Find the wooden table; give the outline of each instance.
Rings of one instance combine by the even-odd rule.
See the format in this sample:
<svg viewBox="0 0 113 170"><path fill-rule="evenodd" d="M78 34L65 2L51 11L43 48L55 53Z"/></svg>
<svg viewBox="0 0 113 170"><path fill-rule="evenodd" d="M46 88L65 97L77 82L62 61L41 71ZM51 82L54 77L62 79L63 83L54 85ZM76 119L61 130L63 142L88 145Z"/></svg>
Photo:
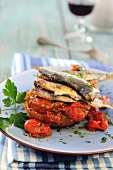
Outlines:
<svg viewBox="0 0 113 170"><path fill-rule="evenodd" d="M66 58L70 58L79 59L80 55L56 48L50 47L42 47L37 44L37 37L42 36L47 37L52 40L69 45L69 44L74 45L69 41L64 39L64 34L67 32L72 30L72 26L76 21L75 15L71 14L68 8L66 0L28 0L14 0L1 0L0 3L0 66L1 64L0 71L1 75L0 80L1 81L10 76L10 73L13 55L17 52L27 54L31 56L38 57L51 57ZM94 38L94 42L96 46L102 49L109 54L110 58L109 64L113 66L113 60L112 56L113 52L113 37L112 33L100 33L92 32L88 30L88 33Z"/></svg>

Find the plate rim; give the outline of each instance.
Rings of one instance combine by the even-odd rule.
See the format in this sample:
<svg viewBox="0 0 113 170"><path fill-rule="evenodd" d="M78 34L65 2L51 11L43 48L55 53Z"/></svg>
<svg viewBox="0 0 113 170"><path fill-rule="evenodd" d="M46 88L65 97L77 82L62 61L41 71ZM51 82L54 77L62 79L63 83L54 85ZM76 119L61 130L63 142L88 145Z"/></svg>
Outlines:
<svg viewBox="0 0 113 170"><path fill-rule="evenodd" d="M56 151L54 150L41 148L37 146L37 147L33 145L31 145L27 143L17 139L18 138L16 138L12 136L6 132L4 132L4 131L0 129L0 133L1 132L6 136L11 139L23 145L31 148L34 149L47 152L58 154L62 154L75 155L88 155L97 154L111 152L113 151L113 149L109 149L98 151L94 151L96 152L92 151L88 152L89 151L85 152L79 152L79 153L75 151L75 152L60 151Z"/></svg>

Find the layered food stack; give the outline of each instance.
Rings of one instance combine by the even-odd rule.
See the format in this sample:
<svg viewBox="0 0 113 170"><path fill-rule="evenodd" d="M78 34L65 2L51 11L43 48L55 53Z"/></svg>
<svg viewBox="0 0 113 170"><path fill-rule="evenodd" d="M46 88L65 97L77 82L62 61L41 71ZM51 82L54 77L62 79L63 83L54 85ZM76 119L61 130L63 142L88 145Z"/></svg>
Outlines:
<svg viewBox="0 0 113 170"><path fill-rule="evenodd" d="M94 131L98 129L101 130L106 130L108 126L109 122L108 118L105 117L104 113L99 109L104 108L108 108L113 109L113 106L109 97L107 96L101 96L98 88L97 83L101 81L113 79L113 73L92 72L83 68L80 66L76 66L74 65L70 71L57 71L49 69L42 67L35 67L38 71L38 76L34 82L34 86L32 90L28 91L26 95L26 100L24 104L27 113L30 118L25 124L25 128L28 132L37 137L40 134L45 137L46 136L50 136L52 132L50 127L68 127L78 123L83 120L87 118L87 122L85 128L90 131ZM32 130L34 125L34 130L33 134L29 127L32 123ZM45 133L46 130L50 133Z"/></svg>

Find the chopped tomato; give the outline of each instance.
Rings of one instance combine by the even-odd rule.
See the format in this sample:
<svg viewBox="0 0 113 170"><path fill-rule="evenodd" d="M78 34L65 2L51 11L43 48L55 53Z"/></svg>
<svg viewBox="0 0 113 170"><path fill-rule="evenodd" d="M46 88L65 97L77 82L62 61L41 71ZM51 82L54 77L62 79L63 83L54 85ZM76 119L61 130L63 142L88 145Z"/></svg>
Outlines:
<svg viewBox="0 0 113 170"><path fill-rule="evenodd" d="M97 120L90 119L86 125L86 129L90 131L94 131L98 129L99 130L106 130L108 126L108 119L104 119L100 121L95 121Z"/></svg>
<svg viewBox="0 0 113 170"><path fill-rule="evenodd" d="M86 129L90 131L95 131L95 129L99 129L100 127L97 121L96 121L92 119L91 118L88 122L87 124L86 122Z"/></svg>
<svg viewBox="0 0 113 170"><path fill-rule="evenodd" d="M85 69L81 66L79 65L78 65L71 65L71 71L80 71Z"/></svg>
<svg viewBox="0 0 113 170"><path fill-rule="evenodd" d="M88 118L92 118L99 112L95 109L97 108L91 107L90 111L89 111L87 116Z"/></svg>
<svg viewBox="0 0 113 170"><path fill-rule="evenodd" d="M110 97L106 95L103 95L99 98L102 100L108 103L108 104L112 104Z"/></svg>
<svg viewBox="0 0 113 170"><path fill-rule="evenodd" d="M104 117L104 112L101 111L96 109L96 108L91 107L91 110L89 111L87 116L89 117L87 118L92 118L96 120L102 120Z"/></svg>
<svg viewBox="0 0 113 170"><path fill-rule="evenodd" d="M63 102L53 102L46 99L34 98L35 99L31 99L29 102L29 107L30 107L35 111L39 113L43 113L42 114L47 112L49 109L49 111L53 111L56 112L65 110L65 108L67 104L66 104Z"/></svg>
<svg viewBox="0 0 113 170"><path fill-rule="evenodd" d="M104 112L100 111L96 111L97 113L98 114L94 115L93 119L97 121L99 121L103 120L105 116L104 117Z"/></svg>
<svg viewBox="0 0 113 170"><path fill-rule="evenodd" d="M66 111L66 115L73 120L79 122L84 119L87 115L89 110L90 110L90 106L86 104L82 103L82 104L78 102L73 102L75 103L71 104L71 106L67 107Z"/></svg>
<svg viewBox="0 0 113 170"><path fill-rule="evenodd" d="M101 130L105 130L104 131L108 128L108 123L109 125L107 117L106 119L103 119L100 123Z"/></svg>
<svg viewBox="0 0 113 170"><path fill-rule="evenodd" d="M93 87L97 89L99 89L98 84L94 83L96 84L92 84Z"/></svg>
<svg viewBox="0 0 113 170"><path fill-rule="evenodd" d="M97 109L92 107L90 111L88 113L88 118L90 118L90 119L86 125L86 129L90 131L100 130L98 129L102 130L106 130L108 126L108 120L109 119L105 118L104 112L103 112L99 110L95 110Z"/></svg>
<svg viewBox="0 0 113 170"><path fill-rule="evenodd" d="M50 136L52 133L52 131L49 124L47 123L41 122L43 121L32 119L30 119L26 121L24 125L25 130L29 132L31 136L36 137L37 138L41 136L44 137Z"/></svg>
<svg viewBox="0 0 113 170"><path fill-rule="evenodd" d="M47 111L47 117L50 122L57 122L57 124L60 120L61 122L62 116L63 116L61 112L56 113L54 112Z"/></svg>
<svg viewBox="0 0 113 170"><path fill-rule="evenodd" d="M51 102L48 100L37 98L33 99L35 100L30 100L29 104L29 108L30 107L34 109L32 110L39 111L42 113L46 112L46 110L51 108L52 106Z"/></svg>

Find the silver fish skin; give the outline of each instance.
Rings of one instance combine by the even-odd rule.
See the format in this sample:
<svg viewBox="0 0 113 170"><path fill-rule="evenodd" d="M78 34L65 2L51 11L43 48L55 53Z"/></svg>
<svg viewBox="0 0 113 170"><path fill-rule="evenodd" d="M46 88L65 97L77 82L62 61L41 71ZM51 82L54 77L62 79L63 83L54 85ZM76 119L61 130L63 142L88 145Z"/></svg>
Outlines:
<svg viewBox="0 0 113 170"><path fill-rule="evenodd" d="M113 109L113 104L110 104L105 101L98 98L96 98L91 102L88 104L96 108L102 108Z"/></svg>
<svg viewBox="0 0 113 170"><path fill-rule="evenodd" d="M91 71L87 70L82 70L80 71L66 71L68 74L75 75L78 77L79 77L91 83L92 84L107 80L113 80L113 72L106 73L102 72Z"/></svg>
<svg viewBox="0 0 113 170"><path fill-rule="evenodd" d="M44 89L47 90L51 91L53 92L55 96L60 96L65 95L70 97L77 101L80 100L82 100L82 97L72 88L61 84L48 81L45 80L40 78L37 78L34 83L35 86L39 86Z"/></svg>
<svg viewBox="0 0 113 170"><path fill-rule="evenodd" d="M71 103L76 101L75 100L67 96L59 96L61 95L57 96L59 95L55 96L54 94L42 89L38 88L36 88L35 86L34 91L38 97L42 97L41 98L53 101L58 101L67 102Z"/></svg>
<svg viewBox="0 0 113 170"><path fill-rule="evenodd" d="M60 72L48 69L46 69L42 67L36 67L39 72L40 72L45 76L49 77L51 81L59 83L68 85L72 87L84 98L86 99L84 100L91 101L99 94L99 90L95 89L91 84L84 80L80 78L75 75L72 75L64 72Z"/></svg>

